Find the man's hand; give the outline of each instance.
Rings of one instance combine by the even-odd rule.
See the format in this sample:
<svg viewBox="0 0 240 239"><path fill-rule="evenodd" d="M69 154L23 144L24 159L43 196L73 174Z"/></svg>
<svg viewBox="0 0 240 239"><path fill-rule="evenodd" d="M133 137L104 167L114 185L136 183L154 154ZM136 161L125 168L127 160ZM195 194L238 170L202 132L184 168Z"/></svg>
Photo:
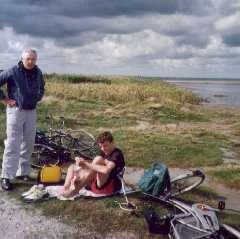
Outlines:
<svg viewBox="0 0 240 239"><path fill-rule="evenodd" d="M14 106L16 105L16 101L12 99L6 98L0 101L5 105Z"/></svg>
<svg viewBox="0 0 240 239"><path fill-rule="evenodd" d="M81 157L75 157L76 165L82 167L86 166L85 165L85 159L84 159Z"/></svg>

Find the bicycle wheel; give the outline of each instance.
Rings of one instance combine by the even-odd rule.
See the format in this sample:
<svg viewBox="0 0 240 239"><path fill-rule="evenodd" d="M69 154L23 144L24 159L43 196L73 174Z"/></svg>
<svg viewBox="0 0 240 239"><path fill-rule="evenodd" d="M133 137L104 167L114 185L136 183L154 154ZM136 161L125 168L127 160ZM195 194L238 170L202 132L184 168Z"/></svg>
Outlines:
<svg viewBox="0 0 240 239"><path fill-rule="evenodd" d="M190 191L197 187L204 181L205 177L205 176L200 170L196 170L185 174L180 175L176 177L171 180L171 186L169 194L170 197L173 197Z"/></svg>
<svg viewBox="0 0 240 239"><path fill-rule="evenodd" d="M96 143L96 140L94 136L88 132L84 130L79 130L78 133L78 137L77 137L79 142L78 142L80 147L81 145L84 148L89 148L93 147Z"/></svg>
<svg viewBox="0 0 240 239"><path fill-rule="evenodd" d="M82 147L82 145L79 146L81 147L72 148L70 151L74 154L72 155L82 157L89 160L90 160L94 159L96 156L100 154L100 150L98 146L99 145L95 145L91 147Z"/></svg>
<svg viewBox="0 0 240 239"><path fill-rule="evenodd" d="M75 131L71 131L71 133L63 133L57 137L61 138L61 143L64 147L71 148L79 148L83 149L90 148L94 146L96 141L94 136L86 131L84 130L77 130ZM74 132L75 132L73 135L71 134Z"/></svg>
<svg viewBox="0 0 240 239"><path fill-rule="evenodd" d="M95 137L91 134L84 130L80 130L78 131L77 132L77 137L73 138L71 142L73 144L70 146L70 150L72 150L76 156L80 156L87 159L93 159L100 151L98 146L96 143Z"/></svg>
<svg viewBox="0 0 240 239"><path fill-rule="evenodd" d="M32 154L31 161L31 167L34 168L40 168L45 165L50 164L58 164L58 160L59 161L55 150L51 147L44 144L35 144L34 146L34 150Z"/></svg>

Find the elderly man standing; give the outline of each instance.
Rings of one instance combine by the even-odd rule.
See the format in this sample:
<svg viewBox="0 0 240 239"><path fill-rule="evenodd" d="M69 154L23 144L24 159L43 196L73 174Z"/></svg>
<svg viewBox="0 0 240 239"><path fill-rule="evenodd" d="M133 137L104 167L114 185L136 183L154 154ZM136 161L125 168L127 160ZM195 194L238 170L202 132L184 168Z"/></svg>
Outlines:
<svg viewBox="0 0 240 239"><path fill-rule="evenodd" d="M42 99L44 92L44 82L42 73L36 64L37 58L37 52L32 49L27 49L23 51L21 59L18 64L7 70L0 73L0 87L5 84L7 84L7 98L0 88L0 101L6 105L6 130L7 138L5 141L5 148L3 156L2 166L1 185L3 190L10 190L13 188L10 180L17 176L24 180L29 180L30 162L31 155L33 151L36 131L36 103Z"/></svg>

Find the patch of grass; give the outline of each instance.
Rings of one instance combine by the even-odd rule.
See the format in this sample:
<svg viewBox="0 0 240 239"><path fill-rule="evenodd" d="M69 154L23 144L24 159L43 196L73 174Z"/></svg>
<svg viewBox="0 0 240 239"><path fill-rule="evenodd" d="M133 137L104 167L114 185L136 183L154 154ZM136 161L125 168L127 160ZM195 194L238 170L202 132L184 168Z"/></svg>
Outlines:
<svg viewBox="0 0 240 239"><path fill-rule="evenodd" d="M136 124L136 121L134 120L121 118L121 116L113 116L103 115L99 115L94 117L91 117L88 119L83 120L85 126L96 127L96 128L103 127L108 128L110 129L115 127L116 126L122 128L120 127L124 127L134 125Z"/></svg>
<svg viewBox="0 0 240 239"><path fill-rule="evenodd" d="M180 135L161 135L152 133L136 132L128 132L119 130L114 133L118 145L122 148L126 155L127 165L148 168L152 162L159 161L166 163L168 166L183 167L197 167L209 165L210 166L221 164L222 160L222 152L217 144L220 143L214 139L216 138L209 139L203 143L199 144L193 143L191 139L187 137L185 138Z"/></svg>
<svg viewBox="0 0 240 239"><path fill-rule="evenodd" d="M192 132L193 142L197 141L196 142L196 143L203 144L204 147L205 142L209 142L213 147L224 148L233 149L234 145L232 143L226 135L221 133L217 133L216 131L212 131L204 129L200 129L202 130L196 132Z"/></svg>
<svg viewBox="0 0 240 239"><path fill-rule="evenodd" d="M214 119L215 118L219 118L228 119L232 119L234 116L235 118L235 114L231 113L233 112L226 111L222 111L218 112L220 111L216 112L213 114Z"/></svg>
<svg viewBox="0 0 240 239"><path fill-rule="evenodd" d="M4 140L6 137L6 128L5 124L6 120L5 113L5 108L2 108L0 111L0 155L2 155L4 150ZM3 156L0 156L1 159L2 157ZM1 103L0 105L2 105ZM1 160L0 161L1 163Z"/></svg>
<svg viewBox="0 0 240 239"><path fill-rule="evenodd" d="M208 117L207 119L206 115L201 114L192 112L184 112L173 108L165 107L164 106L160 108L159 111L155 111L152 116L154 120L160 120L160 122L165 123L169 123L177 121L194 122L203 122L208 121Z"/></svg>
<svg viewBox="0 0 240 239"><path fill-rule="evenodd" d="M231 188L240 189L240 168L236 168L234 169L224 169L215 171L211 173L213 177L217 179L217 180L226 186Z"/></svg>
<svg viewBox="0 0 240 239"><path fill-rule="evenodd" d="M197 133L196 136L205 140L212 139L220 140L221 141L226 141L224 142L228 141L228 137L226 135L222 134L212 131L204 129L202 129L201 132Z"/></svg>
<svg viewBox="0 0 240 239"><path fill-rule="evenodd" d="M237 118L237 114L234 112L230 110L226 109L222 107L223 108L215 108L211 107L213 108L205 108L201 109L210 117L208 118L215 119L231 120L235 119L236 116Z"/></svg>
<svg viewBox="0 0 240 239"><path fill-rule="evenodd" d="M87 100L86 99L84 100L85 99L77 101L72 101L62 102L65 104L61 105L64 107L64 112L67 113L75 113L83 111L89 111L94 110L99 111L103 111L109 107L111 105L103 101Z"/></svg>
<svg viewBox="0 0 240 239"><path fill-rule="evenodd" d="M236 136L240 136L240 124L239 123L233 127L234 131L233 134Z"/></svg>
<svg viewBox="0 0 240 239"><path fill-rule="evenodd" d="M240 231L240 223L239 225L240 219L240 214L238 213L233 213L230 211L224 212L224 211L219 213L220 221L220 222L225 224L230 225L239 231Z"/></svg>
<svg viewBox="0 0 240 239"><path fill-rule="evenodd" d="M108 113L104 111L108 108L108 105L103 102L94 102L88 101L72 102L74 101L67 102L63 101L62 105L58 103L52 102L49 104L40 104L38 110L39 115L38 118L38 123L39 127L45 128L45 129L49 127L49 121L46 121L46 116L52 114L54 117L54 126L58 128L59 120L60 116L63 116L65 121L65 127L75 129L82 128L87 128L94 131L100 127L105 127L110 129L116 127L125 127L137 124L136 123L136 120L128 117L123 117L120 115L113 113Z"/></svg>
<svg viewBox="0 0 240 239"><path fill-rule="evenodd" d="M185 201L186 202L190 203L190 204L195 202L199 203L203 203L209 205L213 207L217 207L217 205L219 198L220 198L218 194L211 189L205 186L200 186L193 191L179 196L180 199Z"/></svg>
<svg viewBox="0 0 240 239"><path fill-rule="evenodd" d="M0 113L4 113L5 112L5 108L4 104L1 103L0 106Z"/></svg>

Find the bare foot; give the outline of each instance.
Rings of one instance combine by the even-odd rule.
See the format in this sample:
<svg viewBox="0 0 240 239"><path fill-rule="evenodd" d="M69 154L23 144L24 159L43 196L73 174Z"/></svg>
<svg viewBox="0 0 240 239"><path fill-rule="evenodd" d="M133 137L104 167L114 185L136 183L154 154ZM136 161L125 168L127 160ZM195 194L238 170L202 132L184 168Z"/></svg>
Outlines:
<svg viewBox="0 0 240 239"><path fill-rule="evenodd" d="M60 194L60 196L62 196L68 198L75 196L75 195L79 193L75 190L69 190L71 189L67 190L63 190Z"/></svg>

